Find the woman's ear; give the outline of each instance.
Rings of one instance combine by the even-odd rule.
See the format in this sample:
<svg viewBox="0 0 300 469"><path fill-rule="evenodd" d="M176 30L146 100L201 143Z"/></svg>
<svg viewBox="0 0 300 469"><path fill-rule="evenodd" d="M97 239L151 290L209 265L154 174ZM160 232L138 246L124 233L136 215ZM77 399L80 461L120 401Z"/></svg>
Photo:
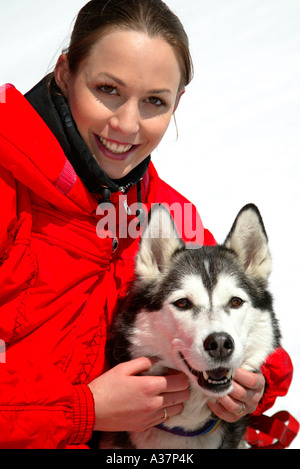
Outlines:
<svg viewBox="0 0 300 469"><path fill-rule="evenodd" d="M185 88L184 88L179 92L178 93L175 104L174 108L173 113L176 111L180 101L181 97L185 92Z"/></svg>
<svg viewBox="0 0 300 469"><path fill-rule="evenodd" d="M54 72L55 79L56 83L65 97L67 97L69 89L69 84L71 73L69 67L68 59L66 54L61 54L57 61Z"/></svg>

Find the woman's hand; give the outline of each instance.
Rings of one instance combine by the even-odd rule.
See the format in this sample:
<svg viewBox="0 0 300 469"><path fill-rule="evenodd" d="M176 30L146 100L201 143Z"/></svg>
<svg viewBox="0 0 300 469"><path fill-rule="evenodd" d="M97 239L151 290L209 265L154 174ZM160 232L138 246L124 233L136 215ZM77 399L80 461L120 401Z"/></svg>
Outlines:
<svg viewBox="0 0 300 469"><path fill-rule="evenodd" d="M140 376L139 374L149 370L153 364L151 360L145 357L141 357L118 365L94 380L89 385L94 397L96 418L94 430L103 431L142 431L163 422L166 416L170 417L181 413L183 409L183 403L189 399L189 383L187 378L184 374L178 373L165 376Z"/></svg>
<svg viewBox="0 0 300 469"><path fill-rule="evenodd" d="M240 368L235 371L233 383L233 391L228 395L219 399L215 402L207 402L210 408L216 416L228 422L234 422L238 420L242 417L255 411L260 400L264 392L265 382L264 376L259 372L250 372Z"/></svg>

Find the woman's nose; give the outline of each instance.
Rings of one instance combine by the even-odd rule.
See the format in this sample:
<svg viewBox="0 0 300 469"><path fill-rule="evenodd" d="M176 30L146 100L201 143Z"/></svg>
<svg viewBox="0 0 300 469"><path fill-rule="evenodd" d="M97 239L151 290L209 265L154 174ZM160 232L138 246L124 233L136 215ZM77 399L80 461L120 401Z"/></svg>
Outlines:
<svg viewBox="0 0 300 469"><path fill-rule="evenodd" d="M138 104L134 101L128 100L119 107L114 113L110 120L110 124L113 129L119 133L126 135L134 135L138 133L140 126L140 114Z"/></svg>

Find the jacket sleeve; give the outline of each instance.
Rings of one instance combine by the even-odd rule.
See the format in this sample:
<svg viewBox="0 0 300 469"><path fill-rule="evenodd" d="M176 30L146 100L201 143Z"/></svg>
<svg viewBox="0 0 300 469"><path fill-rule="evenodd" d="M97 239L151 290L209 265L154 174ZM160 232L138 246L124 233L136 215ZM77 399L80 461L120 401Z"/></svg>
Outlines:
<svg viewBox="0 0 300 469"><path fill-rule="evenodd" d="M87 442L91 437L94 424L94 406L92 394L87 385L72 385L61 371L54 366L37 367L33 365L11 368L5 363L0 363L0 449L62 449L70 445L79 445Z"/></svg>
<svg viewBox="0 0 300 469"><path fill-rule="evenodd" d="M293 367L291 359L286 351L282 348L277 348L267 359L261 368L261 369L266 381L264 394L254 414L255 415L260 415L273 406L277 397L286 395L291 383L293 375Z"/></svg>
<svg viewBox="0 0 300 469"><path fill-rule="evenodd" d="M35 363L29 363L25 356L11 359L10 350L6 350L1 321L0 323L0 448L63 448L69 445L81 445L90 439L94 424L94 406L92 394L87 385L72 385L63 372L57 367L44 364L40 367ZM17 209L16 182L12 174L0 165L0 191L2 199L1 208L0 239L0 267L8 257L14 236L14 232L18 226Z"/></svg>
<svg viewBox="0 0 300 469"><path fill-rule="evenodd" d="M93 396L91 391L87 385L73 385L73 429L71 434L68 439L68 445L74 445L81 446L86 444L91 438L95 422L95 418L94 401Z"/></svg>

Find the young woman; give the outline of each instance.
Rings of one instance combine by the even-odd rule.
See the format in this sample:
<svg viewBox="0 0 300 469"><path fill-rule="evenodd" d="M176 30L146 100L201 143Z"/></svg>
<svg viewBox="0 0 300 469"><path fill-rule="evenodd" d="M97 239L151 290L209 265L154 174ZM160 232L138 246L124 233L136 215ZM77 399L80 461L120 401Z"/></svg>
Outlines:
<svg viewBox="0 0 300 469"><path fill-rule="evenodd" d="M83 7L78 16L68 50L59 57L54 73L46 77L24 97L10 84L1 90L6 102L0 106L0 181L2 205L0 229L0 337L6 348L6 363L0 365L0 448L62 448L87 444L94 429L107 431L142 430L160 423L164 417L179 414L189 396L187 379L181 372L162 377L139 375L151 367L151 359L143 357L108 370L104 352L107 333L118 299L124 295L132 278L143 214L154 202L189 210L182 232L183 239L188 242L201 241L205 244L215 244L212 235L203 228L197 212L186 199L159 178L149 156L162 138L192 75L192 67L186 34L179 20L161 0L93 0ZM260 373L236 372L233 393L210 407L218 416L233 422L250 412L260 413L270 407L278 396L287 393L292 373L292 365L286 352L280 348L270 357Z"/></svg>

